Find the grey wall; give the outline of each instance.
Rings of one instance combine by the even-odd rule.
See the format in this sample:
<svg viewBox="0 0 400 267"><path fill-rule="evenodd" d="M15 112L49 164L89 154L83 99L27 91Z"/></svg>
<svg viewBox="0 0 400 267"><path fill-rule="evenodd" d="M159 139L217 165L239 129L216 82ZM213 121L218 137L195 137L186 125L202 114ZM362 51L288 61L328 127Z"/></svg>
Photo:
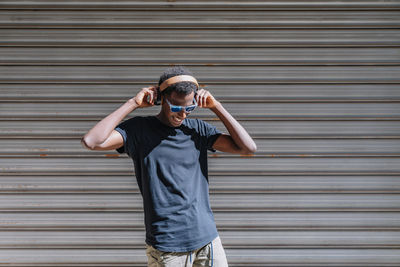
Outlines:
<svg viewBox="0 0 400 267"><path fill-rule="evenodd" d="M0 1L0 263L9 266L145 266L144 226L141 197L135 180L131 159L114 151L89 151L80 146L80 138L99 121L137 93L142 87L156 83L161 72L171 64L183 64L193 71L203 87L211 91L254 137L259 149L254 158L210 152L210 197L218 228L231 266L400 266L400 64L400 1L199 1L15 1ZM199 110L193 115L208 121L224 130L223 126L210 111ZM130 116L156 113L157 108L134 111Z"/></svg>

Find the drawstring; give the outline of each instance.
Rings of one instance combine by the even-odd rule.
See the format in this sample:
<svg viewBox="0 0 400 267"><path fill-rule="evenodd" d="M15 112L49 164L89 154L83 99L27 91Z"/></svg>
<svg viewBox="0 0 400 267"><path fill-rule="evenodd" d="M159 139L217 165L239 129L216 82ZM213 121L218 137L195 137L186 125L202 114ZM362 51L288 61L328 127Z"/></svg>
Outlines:
<svg viewBox="0 0 400 267"><path fill-rule="evenodd" d="M211 267L213 267L213 245L211 241ZM190 258L190 263L192 263L192 259L191 255L192 257L192 253L190 250L189 254Z"/></svg>
<svg viewBox="0 0 400 267"><path fill-rule="evenodd" d="M211 267L213 266L213 245L211 241Z"/></svg>

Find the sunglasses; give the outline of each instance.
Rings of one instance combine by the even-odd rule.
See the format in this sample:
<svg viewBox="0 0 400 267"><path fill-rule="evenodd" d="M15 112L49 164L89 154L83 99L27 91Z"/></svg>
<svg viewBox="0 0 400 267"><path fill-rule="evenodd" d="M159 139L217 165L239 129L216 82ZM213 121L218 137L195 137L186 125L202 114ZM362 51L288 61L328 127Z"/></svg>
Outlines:
<svg viewBox="0 0 400 267"><path fill-rule="evenodd" d="M197 102L194 97L193 101L194 103L194 104L187 106L182 106L172 105L165 97L166 102L169 104L171 112L181 112L179 111L183 110L187 113L189 113L193 111L197 106Z"/></svg>

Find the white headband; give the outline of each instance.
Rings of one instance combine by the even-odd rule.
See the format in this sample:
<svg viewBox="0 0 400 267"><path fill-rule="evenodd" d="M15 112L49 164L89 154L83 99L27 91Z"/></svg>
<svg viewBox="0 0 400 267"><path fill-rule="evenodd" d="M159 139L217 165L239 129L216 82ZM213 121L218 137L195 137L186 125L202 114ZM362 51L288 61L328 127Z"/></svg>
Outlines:
<svg viewBox="0 0 400 267"><path fill-rule="evenodd" d="M186 81L194 83L198 86L196 87L199 88L199 85L197 81L193 76L187 75L179 75L170 78L166 80L161 84L159 88L161 92L167 88L171 85L176 83Z"/></svg>

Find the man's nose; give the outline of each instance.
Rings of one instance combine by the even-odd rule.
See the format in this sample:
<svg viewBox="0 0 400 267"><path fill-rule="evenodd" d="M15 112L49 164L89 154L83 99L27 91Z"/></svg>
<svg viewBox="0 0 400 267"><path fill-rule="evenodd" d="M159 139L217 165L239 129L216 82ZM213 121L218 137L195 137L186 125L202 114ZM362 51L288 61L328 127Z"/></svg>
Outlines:
<svg viewBox="0 0 400 267"><path fill-rule="evenodd" d="M185 119L187 117L187 113L183 110L182 110L178 112L178 114L181 119Z"/></svg>

